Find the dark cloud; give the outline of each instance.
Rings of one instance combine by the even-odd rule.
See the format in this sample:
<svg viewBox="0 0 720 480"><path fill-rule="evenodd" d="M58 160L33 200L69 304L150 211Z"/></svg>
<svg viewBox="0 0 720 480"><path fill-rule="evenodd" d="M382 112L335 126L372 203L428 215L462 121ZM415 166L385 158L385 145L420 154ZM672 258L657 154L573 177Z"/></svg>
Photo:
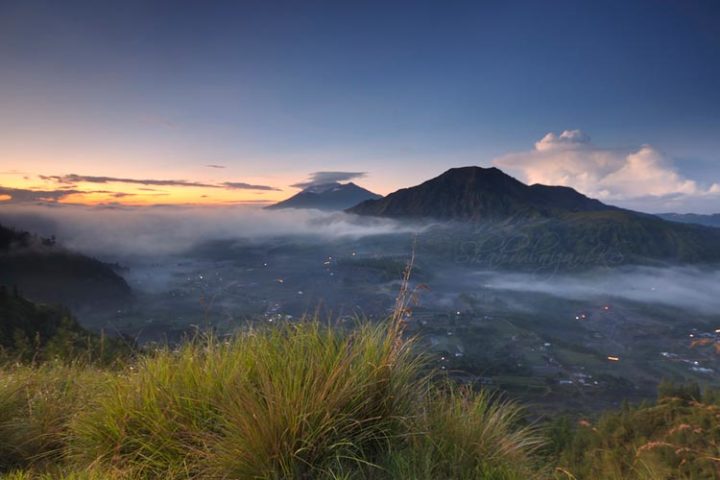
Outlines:
<svg viewBox="0 0 720 480"><path fill-rule="evenodd" d="M291 187L304 189L311 186L348 181L357 178L361 178L366 176L366 172L353 172L331 171L318 171L320 172L315 172L309 175L309 180L291 185Z"/></svg>
<svg viewBox="0 0 720 480"><path fill-rule="evenodd" d="M36 190L12 188L0 186L0 196L9 196L10 198L0 202L0 204L22 204L33 203L54 204L66 199L69 196L76 194L107 194L112 197L117 198L123 198L137 196L137 194L126 192L120 192L105 190L80 190L73 188L68 188L52 190ZM165 196L169 194L160 192L158 193L149 193L148 196Z"/></svg>
<svg viewBox="0 0 720 480"><path fill-rule="evenodd" d="M208 164L204 166L208 168L219 169L223 169L227 167L223 165L213 164Z"/></svg>
<svg viewBox="0 0 720 480"><path fill-rule="evenodd" d="M262 185L255 185L242 182L225 182L222 184L225 188L232 189L241 189L254 190L275 191L279 191L279 189L270 186Z"/></svg>
<svg viewBox="0 0 720 480"><path fill-rule="evenodd" d="M59 201L70 195L84 192L73 189L43 190L34 190L10 188L0 186L0 195L4 196L6 195L11 198L0 203L4 204L9 203L31 203L35 202L54 203Z"/></svg>
<svg viewBox="0 0 720 480"><path fill-rule="evenodd" d="M145 185L160 186L198 187L233 190L243 190L274 191L279 189L265 185L257 185L241 182L228 182L216 184L178 180L143 179L134 179L99 176L84 176L73 174L58 176L40 176L43 180L56 182L63 187L51 190L21 189L0 186L0 196L5 199L0 200L0 204L25 204L32 203L55 204L74 194L105 194L118 199L136 196L140 194L107 190L83 190L76 187L77 183L81 182L101 184L114 183L121 183ZM140 190L147 191L147 196L165 196L169 194L150 187L141 187Z"/></svg>
<svg viewBox="0 0 720 480"><path fill-rule="evenodd" d="M74 184L79 182L105 184L108 183L120 183L145 185L166 186L194 187L213 188L220 188L218 185L182 180L148 179L135 179L118 177L96 176L89 176L73 174L58 176L46 176L40 175L40 178L47 181L53 181L64 184Z"/></svg>
<svg viewBox="0 0 720 480"><path fill-rule="evenodd" d="M40 178L47 181L52 181L66 185L73 185L80 182L101 184L114 183L136 184L140 185L182 187L195 187L208 188L231 189L262 190L279 190L273 187L265 185L256 185L240 182L226 182L219 184L182 180L162 179L136 179L119 177L97 176L92 176L72 174L50 176L40 175Z"/></svg>

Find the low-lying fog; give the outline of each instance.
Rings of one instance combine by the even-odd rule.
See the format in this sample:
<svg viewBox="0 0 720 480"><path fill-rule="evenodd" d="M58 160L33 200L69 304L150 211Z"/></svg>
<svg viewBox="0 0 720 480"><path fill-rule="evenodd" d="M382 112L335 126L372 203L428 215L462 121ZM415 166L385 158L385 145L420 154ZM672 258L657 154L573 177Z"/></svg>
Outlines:
<svg viewBox="0 0 720 480"><path fill-rule="evenodd" d="M90 207L55 204L39 206L5 206L0 212L0 222L44 236L55 235L63 245L87 254L103 257L151 257L184 253L192 247L210 240L235 239L262 239L285 236L309 237L322 239L351 238L383 234L418 231L419 227L379 218L351 216L340 212L326 212L315 210L268 210L254 206L209 207L205 206L163 206L141 207L115 206Z"/></svg>
<svg viewBox="0 0 720 480"><path fill-rule="evenodd" d="M353 272L327 272L348 265L342 260L352 260L353 265L380 272L376 279L378 288L397 279L391 277L397 266L408 259L414 242L423 243L423 233L430 227L384 219L312 210L268 210L252 206L212 207L91 207L56 205L52 206L6 207L0 212L0 222L46 236L55 235L63 246L109 261L118 261L125 267L124 276L138 292L156 294L175 289L189 282L222 274L228 284L252 284L262 296L262 279L270 268L273 285L284 285L299 272L296 286L301 292L303 280L309 284L328 273L349 274ZM720 270L716 268L621 266L571 274L532 274L478 270L443 257L443 261L418 256L416 281L428 284L431 293L424 294L427 301L447 302L447 297L465 292L494 291L512 297L519 293L530 293L575 300L623 299L634 302L665 305L710 314L720 311ZM332 282L315 301L333 304ZM385 272L377 259L388 258L391 262ZM212 288L221 291L228 286L217 280ZM372 265L362 263L361 259L372 259ZM260 266L264 268L260 273L252 268Z"/></svg>
<svg viewBox="0 0 720 480"><path fill-rule="evenodd" d="M483 272L473 273L479 287L501 291L516 292L532 292L550 295L554 297L578 300L601 299L622 299L640 303L661 304L688 310L720 315L720 270L715 269L709 270L696 267L659 267L625 266L580 274L555 274L551 276L531 275L513 273Z"/></svg>

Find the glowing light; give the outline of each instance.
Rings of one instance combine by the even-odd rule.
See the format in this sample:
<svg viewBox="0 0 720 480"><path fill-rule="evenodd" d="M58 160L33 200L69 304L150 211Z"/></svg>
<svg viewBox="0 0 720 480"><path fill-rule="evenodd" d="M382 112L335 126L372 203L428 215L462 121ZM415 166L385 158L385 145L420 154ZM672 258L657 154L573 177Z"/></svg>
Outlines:
<svg viewBox="0 0 720 480"><path fill-rule="evenodd" d="M614 362L617 362L621 359L617 356L608 356L607 359Z"/></svg>
<svg viewBox="0 0 720 480"><path fill-rule="evenodd" d="M223 205L248 204L264 204L273 203L287 197L288 193L279 188L275 190L256 190L225 187L223 182L206 181L201 179L198 186L174 185L147 185L117 181L110 181L100 184L89 181L78 180L72 184L72 188L65 184L41 178L37 175L18 175L0 171L0 183L3 187L25 191L35 199L49 203L78 204L90 205L117 204L132 206L144 206L162 204ZM117 173L119 177L128 178L152 176L145 173L141 174L131 172ZM0 194L0 202L7 201L19 196L11 193ZM268 183L263 178L249 179L252 183L263 184ZM177 173L178 176L193 178L190 174ZM272 183L282 184L280 180L274 179ZM43 198L45 191L51 193Z"/></svg>

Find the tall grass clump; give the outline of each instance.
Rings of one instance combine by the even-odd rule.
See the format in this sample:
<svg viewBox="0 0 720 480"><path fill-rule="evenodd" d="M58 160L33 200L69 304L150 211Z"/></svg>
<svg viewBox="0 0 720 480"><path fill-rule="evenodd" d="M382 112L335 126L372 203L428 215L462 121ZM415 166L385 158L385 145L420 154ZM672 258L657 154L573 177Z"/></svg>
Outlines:
<svg viewBox="0 0 720 480"><path fill-rule="evenodd" d="M0 372L0 472L12 467L25 467L56 462L64 455L68 442L69 426L74 415L86 405L110 379L111 373L87 366L62 364L57 361L34 367L17 365L3 368Z"/></svg>
<svg viewBox="0 0 720 480"><path fill-rule="evenodd" d="M312 321L249 332L222 343L212 339L193 342L173 351L166 350L140 360L133 370L121 375L73 424L75 455L89 463L131 468L146 478L164 478L169 475L203 475L233 478L313 478L349 463L368 463L404 432L405 420L412 416L422 382L419 361L410 353L410 344L389 333L387 326L364 326L345 334Z"/></svg>
<svg viewBox="0 0 720 480"><path fill-rule="evenodd" d="M536 452L545 443L539 429L523 425L522 409L516 405L484 391L475 392L468 388L446 385L441 388L433 387L424 399L422 412L416 417L412 435L408 437L407 448L393 453L388 459L389 478L410 478L418 480L449 479L515 479L520 480L539 478Z"/></svg>
<svg viewBox="0 0 720 480"><path fill-rule="evenodd" d="M122 472L112 471L103 471L82 469L80 470L65 470L56 468L52 468L47 471L19 470L12 471L4 474L0 473L0 480L133 480L133 478Z"/></svg>
<svg viewBox="0 0 720 480"><path fill-rule="evenodd" d="M233 478L316 478L320 475L329 475L349 464L349 468L373 461L405 432L405 420L413 414L414 404L417 400L418 364L410 355L407 345L398 346L386 328L365 326L345 336L326 330L315 324L294 331L289 342L285 332L275 331L257 339L256 363L248 375L234 378L223 402L221 433L215 443L213 462L219 470Z"/></svg>

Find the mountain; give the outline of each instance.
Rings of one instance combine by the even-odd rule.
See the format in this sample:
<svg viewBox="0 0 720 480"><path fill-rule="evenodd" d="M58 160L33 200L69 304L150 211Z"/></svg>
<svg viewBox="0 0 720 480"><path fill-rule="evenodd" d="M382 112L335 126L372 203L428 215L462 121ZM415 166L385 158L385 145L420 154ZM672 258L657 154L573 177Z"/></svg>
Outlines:
<svg viewBox="0 0 720 480"><path fill-rule="evenodd" d="M335 182L321 185L315 185L308 187L297 194L279 203L266 207L270 209L297 208L308 209L331 210L344 210L367 200L375 200L383 197L358 186L351 182L344 184Z"/></svg>
<svg viewBox="0 0 720 480"><path fill-rule="evenodd" d="M39 361L58 358L68 360L91 359L111 363L127 358L132 348L132 341L125 338L110 338L88 331L79 324L64 307L32 303L18 294L16 289L13 293L5 285L0 285L0 363L4 360Z"/></svg>
<svg viewBox="0 0 720 480"><path fill-rule="evenodd" d="M689 214L667 213L659 214L657 216L666 220L681 223L688 223L720 228L720 214L703 215L701 214Z"/></svg>
<svg viewBox="0 0 720 480"><path fill-rule="evenodd" d="M495 168L464 167L450 169L441 175L414 187L399 190L383 198L368 200L347 210L355 214L405 218L431 218L443 220L492 220L512 218L550 217L561 213L587 211L617 210L598 201L589 198L568 187L553 187L541 185L528 186Z"/></svg>
<svg viewBox="0 0 720 480"><path fill-rule="evenodd" d="M41 238L24 231L19 231L0 225L0 284L17 287L21 294L34 301L49 303L62 304L72 308L97 305L109 306L122 305L131 298L130 288L124 279L115 271L116 267L98 260L67 249L57 244L54 238Z"/></svg>
<svg viewBox="0 0 720 480"><path fill-rule="evenodd" d="M470 262L488 267L518 267L581 268L653 261L690 262L720 262L720 229L669 222L654 216L606 205L567 187L524 184L496 168L464 167L450 169L441 175L414 187L402 189L377 200L369 200L347 210L353 214L391 217L401 219L430 219L448 222L453 228L439 226L426 232L426 244L419 247L453 256L452 261Z"/></svg>

